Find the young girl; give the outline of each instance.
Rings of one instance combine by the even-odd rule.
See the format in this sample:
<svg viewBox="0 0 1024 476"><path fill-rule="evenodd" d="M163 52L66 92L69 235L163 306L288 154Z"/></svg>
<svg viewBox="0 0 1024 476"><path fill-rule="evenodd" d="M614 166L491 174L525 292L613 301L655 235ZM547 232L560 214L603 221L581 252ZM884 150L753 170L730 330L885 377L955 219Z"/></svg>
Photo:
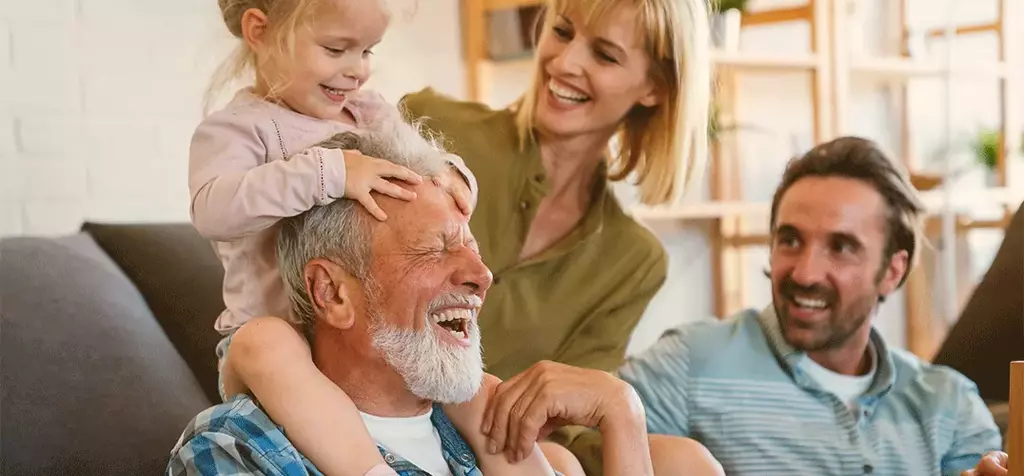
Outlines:
<svg viewBox="0 0 1024 476"><path fill-rule="evenodd" d="M327 475L394 475L369 436L352 401L314 367L307 344L294 327L244 325L257 316L292 317L274 254L277 221L340 198L358 200L378 220L388 219L370 195L372 191L411 201L416 195L386 179L420 182L422 178L408 169L352 151L327 150L314 145L340 132L372 129L385 118L400 113L377 94L358 91L368 77L370 49L380 41L390 20L379 0L217 0L229 31L241 41L238 51L214 81L211 93L244 73L254 74L254 84L239 91L225 108L207 117L196 129L190 151L191 216L198 231L212 242L225 267L223 291L226 309L217 319L216 330L227 336L218 347L222 398L251 390L272 419L285 428L293 445ZM551 471L538 450L536 459L512 466L500 455L489 456L479 426L483 407L496 382L490 379L475 401L446 410L479 457L481 468L491 474L543 474ZM475 179L459 158L452 157L450 175L437 180L468 215L476 196Z"/></svg>

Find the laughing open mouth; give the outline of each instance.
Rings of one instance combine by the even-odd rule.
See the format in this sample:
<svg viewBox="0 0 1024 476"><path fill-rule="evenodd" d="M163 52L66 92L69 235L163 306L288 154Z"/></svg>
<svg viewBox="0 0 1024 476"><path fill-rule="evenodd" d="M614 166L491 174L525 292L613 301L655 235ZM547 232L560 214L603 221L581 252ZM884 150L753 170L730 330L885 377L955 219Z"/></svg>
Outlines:
<svg viewBox="0 0 1024 476"><path fill-rule="evenodd" d="M800 307L812 310L819 310L827 308L828 304L826 300L822 298L810 298L798 296L791 297L793 303Z"/></svg>
<svg viewBox="0 0 1024 476"><path fill-rule="evenodd" d="M442 328L448 331L455 337L459 339L469 339L469 320L473 318L474 310L463 308L449 308L436 313L431 313L431 318Z"/></svg>
<svg viewBox="0 0 1024 476"><path fill-rule="evenodd" d="M586 102L590 100L590 97L582 93L566 87L558 85L553 80L548 82L548 88L554 97L563 102L574 104L578 104Z"/></svg>

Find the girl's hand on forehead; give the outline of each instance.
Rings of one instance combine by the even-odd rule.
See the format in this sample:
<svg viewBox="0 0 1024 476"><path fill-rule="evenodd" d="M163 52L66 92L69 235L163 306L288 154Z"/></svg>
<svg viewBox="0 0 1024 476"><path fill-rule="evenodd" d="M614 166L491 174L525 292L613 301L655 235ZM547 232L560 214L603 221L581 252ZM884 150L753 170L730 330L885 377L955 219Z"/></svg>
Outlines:
<svg viewBox="0 0 1024 476"><path fill-rule="evenodd" d="M344 150L346 174L344 198L358 201L376 218L382 221L387 219L387 215L379 206L373 198L370 192L377 192L401 200L412 200L416 198L416 193L390 181L389 179L398 179L414 184L422 183L423 179L420 175L407 168L388 161L364 155L356 150Z"/></svg>
<svg viewBox="0 0 1024 476"><path fill-rule="evenodd" d="M472 211L471 198L471 192L469 187L462 175L454 166L449 166L446 170L444 174L431 178L433 183L444 190L452 196L457 206L462 212L467 217L471 216Z"/></svg>

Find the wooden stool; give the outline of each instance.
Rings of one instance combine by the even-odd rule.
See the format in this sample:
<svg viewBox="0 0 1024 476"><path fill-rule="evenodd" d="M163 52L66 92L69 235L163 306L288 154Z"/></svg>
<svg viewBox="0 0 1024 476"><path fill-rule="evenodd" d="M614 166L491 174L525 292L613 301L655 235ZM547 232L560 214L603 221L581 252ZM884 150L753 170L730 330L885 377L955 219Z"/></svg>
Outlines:
<svg viewBox="0 0 1024 476"><path fill-rule="evenodd" d="M1011 362L1010 371L1009 429L1006 449L1009 457L1008 468L1008 476L1024 476L1024 361Z"/></svg>

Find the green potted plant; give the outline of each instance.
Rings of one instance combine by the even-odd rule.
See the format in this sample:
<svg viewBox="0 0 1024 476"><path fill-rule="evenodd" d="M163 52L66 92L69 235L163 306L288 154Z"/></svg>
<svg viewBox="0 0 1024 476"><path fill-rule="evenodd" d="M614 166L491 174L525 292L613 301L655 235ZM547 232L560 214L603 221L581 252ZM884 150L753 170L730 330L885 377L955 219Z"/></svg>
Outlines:
<svg viewBox="0 0 1024 476"><path fill-rule="evenodd" d="M728 10L733 9L740 11L741 13L746 11L749 0L712 0L712 11L717 12L724 12Z"/></svg>
<svg viewBox="0 0 1024 476"><path fill-rule="evenodd" d="M998 150L1000 139L1000 135L999 131L986 129L980 132L973 142L972 147L975 157L978 163L990 171L995 171L997 164Z"/></svg>
<svg viewBox="0 0 1024 476"><path fill-rule="evenodd" d="M747 9L748 0L710 0L711 20L711 36L714 47L729 50L734 50L738 48L740 24L742 15Z"/></svg>
<svg viewBox="0 0 1024 476"><path fill-rule="evenodd" d="M736 123L727 123L723 124L719 113L719 109L716 103L712 102L709 112L708 123L708 135L709 141L714 142L718 141L724 134L742 131L762 133L765 134L775 134L769 129L752 124Z"/></svg>
<svg viewBox="0 0 1024 476"><path fill-rule="evenodd" d="M994 185L996 181L999 150L1001 139L1001 131L994 129L983 129L977 135L970 145L977 163L982 166L986 173L986 182L990 185ZM1024 144L1024 135L1022 135L1022 144ZM1024 145L1022 145L1022 153L1024 153Z"/></svg>

